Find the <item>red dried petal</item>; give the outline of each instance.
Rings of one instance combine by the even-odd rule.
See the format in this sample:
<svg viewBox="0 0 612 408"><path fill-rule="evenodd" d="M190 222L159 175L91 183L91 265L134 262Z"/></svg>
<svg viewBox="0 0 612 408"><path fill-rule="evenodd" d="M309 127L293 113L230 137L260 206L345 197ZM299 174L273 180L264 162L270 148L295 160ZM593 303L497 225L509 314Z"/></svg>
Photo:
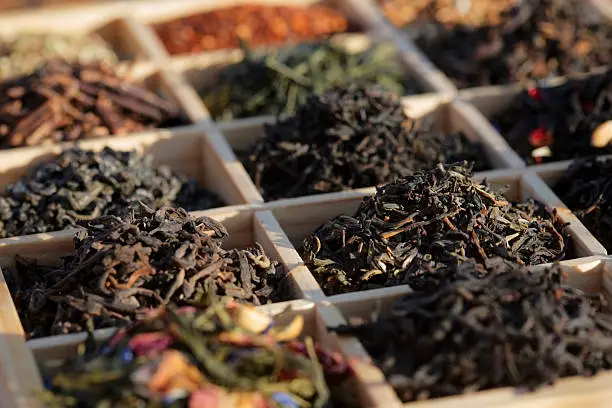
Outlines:
<svg viewBox="0 0 612 408"><path fill-rule="evenodd" d="M553 143L553 138L551 134L546 129L542 128L538 128L534 130L529 134L529 142L531 146L536 147L549 146Z"/></svg>
<svg viewBox="0 0 612 408"><path fill-rule="evenodd" d="M527 91L530 97L536 100L541 100L541 96L539 90L536 88L531 88Z"/></svg>

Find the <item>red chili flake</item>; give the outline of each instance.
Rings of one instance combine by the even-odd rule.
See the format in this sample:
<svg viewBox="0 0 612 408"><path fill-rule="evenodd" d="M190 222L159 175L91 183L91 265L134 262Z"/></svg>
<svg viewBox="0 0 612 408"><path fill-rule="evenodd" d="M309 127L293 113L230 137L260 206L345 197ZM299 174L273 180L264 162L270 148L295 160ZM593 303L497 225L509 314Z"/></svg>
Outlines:
<svg viewBox="0 0 612 408"><path fill-rule="evenodd" d="M552 144L553 138L551 134L546 129L542 128L538 128L534 130L529 134L529 142L531 146L536 147L548 146Z"/></svg>
<svg viewBox="0 0 612 408"><path fill-rule="evenodd" d="M593 110L594 106L593 102L590 101L586 101L582 103L583 110L586 112L589 112Z"/></svg>
<svg viewBox="0 0 612 408"><path fill-rule="evenodd" d="M536 100L541 100L541 96L539 90L536 88L531 88L527 91L530 97Z"/></svg>

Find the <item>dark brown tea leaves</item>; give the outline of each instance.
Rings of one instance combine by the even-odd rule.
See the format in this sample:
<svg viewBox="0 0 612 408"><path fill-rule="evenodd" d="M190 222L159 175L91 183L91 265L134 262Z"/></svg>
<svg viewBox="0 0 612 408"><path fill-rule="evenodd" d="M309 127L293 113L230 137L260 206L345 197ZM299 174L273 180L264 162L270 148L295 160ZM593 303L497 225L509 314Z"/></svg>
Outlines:
<svg viewBox="0 0 612 408"><path fill-rule="evenodd" d="M452 279L453 266L473 257L482 262L491 257L501 257L522 264L541 264L564 258L567 236L560 221L542 205L532 200L520 203L509 203L504 197L472 179L470 170L459 165L439 166L431 170L423 171L378 188L376 194L365 199L353 216L341 215L317 228L303 243L301 250L302 257L327 295L404 284L408 284L417 289L437 286L446 279Z"/></svg>
<svg viewBox="0 0 612 408"><path fill-rule="evenodd" d="M57 157L34 168L19 181L6 187L0 198L0 237L2 238L61 230L75 226L79 223L104 215L121 215L126 213L130 207L139 202L156 209L165 206L177 205L190 210L202 210L223 205L222 201L212 193L198 187L196 182L172 171L169 167L156 165L151 156L144 156L134 152L120 152L107 147L100 152L88 151L76 148L65 151Z"/></svg>
<svg viewBox="0 0 612 408"><path fill-rule="evenodd" d="M592 5L582 0L526 0L517 2L499 13L490 23L477 26L458 24L447 24L434 18L423 18L407 28L410 34L415 37L416 42L432 61L460 88L527 82L580 73L590 72L599 67L608 66L612 61L612 29L604 17L593 11ZM478 2L477 8L489 8L491 2ZM479 11L470 11L467 15L477 15Z"/></svg>
<svg viewBox="0 0 612 408"><path fill-rule="evenodd" d="M298 108L297 114L266 127L266 136L257 142L250 152L242 154L242 161L266 200L315 194L379 185L433 166L440 162L447 163L466 160L474 163L478 169L484 169L487 165L479 145L470 143L461 133L445 135L440 131L421 126L407 117L399 97L378 87L364 87L352 85L344 88L336 88L319 95L312 95L305 104Z"/></svg>
<svg viewBox="0 0 612 408"><path fill-rule="evenodd" d="M569 207L604 246L608 251L612 251L612 159L597 159L593 158L580 160L573 163L562 176L553 186L553 190L565 204Z"/></svg>
<svg viewBox="0 0 612 408"><path fill-rule="evenodd" d="M525 91L518 95L508 108L494 117L493 122L512 147L530 164L562 160L599 154L612 154L612 127L612 69L605 72L591 75L584 78L574 78L555 86L533 88Z"/></svg>
<svg viewBox="0 0 612 408"><path fill-rule="evenodd" d="M194 219L182 209L165 208L155 211L143 208L133 217L104 216L87 224L87 234L75 237L73 253L56 266L42 266L18 257L15 269L9 272L7 279L27 337L31 338L115 326L137 319L149 311L169 303L206 305L222 296L227 296L241 302L259 305L277 297L276 286L281 280L280 265L268 258L259 244L246 249L225 250L220 241L228 235L222 224L206 217Z"/></svg>
<svg viewBox="0 0 612 408"><path fill-rule="evenodd" d="M414 292L400 299L377 320L362 325L336 328L338 332L357 336L404 402L453 395L506 386L532 389L555 382L558 378L578 375L591 376L599 371L612 368L612 319L601 310L603 298L586 295L579 290L563 285L561 270L556 266L550 269L528 272L525 268L497 258L489 260L486 266L467 261L456 268L455 281L430 292Z"/></svg>
<svg viewBox="0 0 612 408"><path fill-rule="evenodd" d="M41 371L48 389L41 397L49 408L131 407L214 408L261 408L284 407L321 408L335 406L356 406L351 399L351 369L340 354L327 349L303 332L305 325L303 315L296 315L287 326L251 307L230 302L220 302L206 309L187 308L162 310L127 328L119 330L110 340L56 365L42 364ZM260 328L252 322L265 323Z"/></svg>

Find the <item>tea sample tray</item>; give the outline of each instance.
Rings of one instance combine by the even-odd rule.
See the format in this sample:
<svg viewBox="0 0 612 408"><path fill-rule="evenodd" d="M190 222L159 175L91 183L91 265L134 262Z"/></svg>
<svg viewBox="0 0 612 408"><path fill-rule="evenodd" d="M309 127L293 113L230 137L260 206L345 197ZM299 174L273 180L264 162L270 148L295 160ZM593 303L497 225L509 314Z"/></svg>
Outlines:
<svg viewBox="0 0 612 408"><path fill-rule="evenodd" d="M269 256L279 262L287 277L284 294L287 301L259 307L270 314L303 315L307 323L307 333L345 355L355 371L357 380L355 387L361 406L470 407L546 408L551 407L607 406L612 394L608 387L612 373L602 373L592 378L567 378L535 392L522 394L507 388L412 403L403 404L356 338L335 335L329 330L354 318L369 319L373 310L383 310L395 299L409 292L409 287L401 286L330 296L326 296L297 252L302 240L318 226L336 216L352 214L365 197L375 193L375 187L265 202L253 181L238 158L240 153L251 148L275 119L269 116L257 116L243 119L215 121L199 93L202 88L215 83L225 67L246 58L241 49L226 49L192 54L170 55L155 32L154 25L218 8L248 3L240 0L207 1L187 0L133 0L45 10L4 13L0 16L0 36L17 36L23 33L59 33L83 36L94 33L106 40L121 59L120 69L131 77L143 80L147 88L176 102L189 122L186 126L70 143L0 150L0 188L16 182L34 166L55 157L64 149L75 146L98 151L107 146L119 150L135 150L152 156L155 163L194 178L204 187L220 196L227 205L221 208L194 212L195 216L206 215L222 223L231 235L225 247L240 248L259 242ZM475 179L485 179L495 189L507 187L503 195L510 200L533 198L558 211L561 220L568 223L570 254L561 264L570 285L610 299L612 287L612 261L604 247L554 193L550 187L568 166L568 161L530 167L509 145L492 123L491 118L504 109L523 88L519 85L458 90L409 38L388 22L374 2L357 0L337 0L323 2L345 15L354 32L333 35L332 41L358 53L373 44L385 44L393 48L392 59L400 64L407 79L414 80L424 93L417 95L403 95L402 103L408 116L448 135L460 131L471 141L482 145L490 170L476 174ZM0 406L4 408L41 406L35 395L43 386L36 364L43 360L71 355L83 340L81 334L47 337L26 341L18 315L4 278L0 277ZM16 255L33 258L43 262L55 262L72 249L75 230L0 239L0 266L4 272L11 268ZM259 0L261 4L290 5L312 5L315 0ZM592 5L604 16L611 16L609 3L593 0ZM256 51L275 51L279 46L260 47ZM107 330L96 334L101 338L109 335Z"/></svg>

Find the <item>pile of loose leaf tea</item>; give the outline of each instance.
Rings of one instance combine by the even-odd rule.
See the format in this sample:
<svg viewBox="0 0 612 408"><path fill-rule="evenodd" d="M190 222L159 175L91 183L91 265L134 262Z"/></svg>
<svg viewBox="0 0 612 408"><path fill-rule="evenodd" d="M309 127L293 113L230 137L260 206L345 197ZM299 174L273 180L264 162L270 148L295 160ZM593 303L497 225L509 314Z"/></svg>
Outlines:
<svg viewBox="0 0 612 408"><path fill-rule="evenodd" d="M320 95L312 95L303 106L299 107L295 116L279 119L276 124L266 126L264 138L260 139L250 151L241 153L242 162L266 200L315 194L379 185L441 163L450 163L461 161L473 162L478 170L486 169L487 165L480 145L468 141L462 133L446 135L441 131L433 130L408 118L399 97L378 87L351 86L331 89Z"/></svg>
<svg viewBox="0 0 612 408"><path fill-rule="evenodd" d="M251 46L275 45L291 42L296 42L315 39L346 31L350 28L347 19L340 13L332 8L323 5L301 6L297 5L289 6L257 4L242 4L213 10L158 24L154 28L170 54L194 53L220 49L235 48L239 47L241 42L245 42Z"/></svg>
<svg viewBox="0 0 612 408"><path fill-rule="evenodd" d="M598 239L608 251L612 253L612 159L581 159L573 163L553 186L553 190L559 197Z"/></svg>
<svg viewBox="0 0 612 408"><path fill-rule="evenodd" d="M501 22L503 12L516 3L516 0L392 0L378 0L377 2L382 9L386 17L395 25L399 27L419 21L435 21L442 24L449 25L460 24L470 26L475 26L497 24Z"/></svg>
<svg viewBox="0 0 612 408"><path fill-rule="evenodd" d="M32 33L22 33L13 37L0 37L0 80L12 76L31 73L46 61L53 59L60 58L66 61L85 64L97 61L104 61L111 64L117 63L119 58L110 45L100 35L93 33L85 35L67 35L55 33L36 34Z"/></svg>
<svg viewBox="0 0 612 408"><path fill-rule="evenodd" d="M398 60L393 46L389 44L380 44L360 52L353 52L343 45L325 41L326 42L305 43L289 47L284 47L269 53L258 53L245 49L245 59L229 66L221 71L219 78L212 86L201 89L201 95L214 118L226 120L262 115L294 115L298 106L305 104L312 93L318 94L335 87L353 83L362 85L377 84L388 90L401 95L416 93L417 85L407 78Z"/></svg>
<svg viewBox="0 0 612 408"><path fill-rule="evenodd" d="M523 82L592 71L597 67L608 66L612 61L612 28L602 16L592 11L592 7L583 0L525 0L517 3L500 14L501 23L474 27L463 25L445 25L436 21L407 28L417 44L436 65L460 88L491 85L503 85L516 82Z"/></svg>
<svg viewBox="0 0 612 408"><path fill-rule="evenodd" d="M89 220L102 215L123 215L133 204L142 203L153 208L176 205L191 210L201 210L224 205L216 195L199 187L196 181L173 172L169 167L154 165L152 156L144 156L134 152L120 152L107 147L99 152L75 148L65 151L54 159L36 166L17 182L6 187L0 195L0 238L55 231L75 227L80 221Z"/></svg>
<svg viewBox="0 0 612 408"><path fill-rule="evenodd" d="M175 126L186 123L178 105L150 91L143 85L132 83L125 78L116 74L110 66L99 62L87 64L69 64L60 60L54 60L42 66L31 74L10 78L0 83L0 148L8 148L115 135L123 135L152 128Z"/></svg>
<svg viewBox="0 0 612 408"><path fill-rule="evenodd" d="M590 75L584 78L574 78L555 85L531 88L522 92L510 103L508 108L493 117L493 123L508 142L521 157L530 164L562 160L599 154L612 154L612 80L612 69L601 73Z"/></svg>
<svg viewBox="0 0 612 408"><path fill-rule="evenodd" d="M562 259L565 255L567 237L562 223L541 204L532 200L519 203L509 203L504 197L488 188L486 184L474 181L468 168L456 165L444 166L440 164L431 170L423 171L378 188L375 195L365 198L353 216L341 215L320 226L304 240L300 254L325 292L329 295L403 284L409 284L415 289L435 287L452 278L453 265L472 258L482 261L492 257L501 257L522 264L535 265Z"/></svg>
<svg viewBox="0 0 612 408"><path fill-rule="evenodd" d="M222 302L203 310L188 308L162 310L127 328L119 330L108 342L97 348L91 347L79 355L55 365L43 364L41 370L48 386L41 400L50 406L65 407L68 400L74 408L94 407L133 407L158 406L215 408L228 407L298 407L309 408L337 406L334 401L347 402L352 372L341 356L314 343L312 337L298 338L303 335L304 319L298 314L288 325L282 326L265 314L245 305Z"/></svg>
<svg viewBox="0 0 612 408"><path fill-rule="evenodd" d="M245 249L224 250L221 242L228 234L224 226L207 217L193 218L183 209L164 208L154 211L142 206L135 214L123 217L103 216L86 224L86 234L76 234L73 253L63 258L57 266L38 265L34 260L17 258L15 269L6 271L6 277L25 332L28 338L83 331L93 328L113 327L140 318L151 310L170 303L203 305L213 303L223 296L228 296L240 302L259 304L278 298L277 287L281 280L280 265L268 258L259 244Z"/></svg>
<svg viewBox="0 0 612 408"><path fill-rule="evenodd" d="M580 290L565 286L559 266L537 271L527 271L524 267L498 259L490 259L486 266L475 262L465 262L457 267L455 281L429 292L413 292L400 299L388 310L380 310L381 317L373 321L336 328L339 332L357 336L403 401L421 400L508 386L532 389L555 382L558 378L578 375L591 376L600 371L612 368L612 318L601 310L604 302L600 296L589 296Z"/></svg>

